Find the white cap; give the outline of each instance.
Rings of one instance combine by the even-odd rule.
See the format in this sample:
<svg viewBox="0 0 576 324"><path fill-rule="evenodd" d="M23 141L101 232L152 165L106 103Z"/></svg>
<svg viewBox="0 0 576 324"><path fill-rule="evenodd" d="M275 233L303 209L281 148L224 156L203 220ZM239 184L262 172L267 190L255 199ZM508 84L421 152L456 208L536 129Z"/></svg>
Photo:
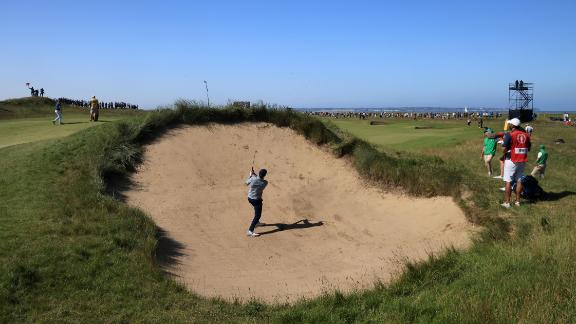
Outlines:
<svg viewBox="0 0 576 324"><path fill-rule="evenodd" d="M520 124L521 123L519 119L518 118L514 118L510 120L509 119L508 123L514 126L518 127Z"/></svg>

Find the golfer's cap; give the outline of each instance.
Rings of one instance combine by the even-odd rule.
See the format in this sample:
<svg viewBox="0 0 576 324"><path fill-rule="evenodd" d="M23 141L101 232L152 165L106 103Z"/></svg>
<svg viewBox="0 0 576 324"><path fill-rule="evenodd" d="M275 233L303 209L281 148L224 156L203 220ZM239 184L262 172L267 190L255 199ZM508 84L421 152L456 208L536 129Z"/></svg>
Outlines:
<svg viewBox="0 0 576 324"><path fill-rule="evenodd" d="M492 129L487 127L485 130L485 133L493 133L493 130Z"/></svg>
<svg viewBox="0 0 576 324"><path fill-rule="evenodd" d="M543 144L541 144L540 147L540 149L545 149L545 145Z"/></svg>
<svg viewBox="0 0 576 324"><path fill-rule="evenodd" d="M508 121L508 123L512 125L517 127L518 126L520 125L520 120L518 118L514 118Z"/></svg>

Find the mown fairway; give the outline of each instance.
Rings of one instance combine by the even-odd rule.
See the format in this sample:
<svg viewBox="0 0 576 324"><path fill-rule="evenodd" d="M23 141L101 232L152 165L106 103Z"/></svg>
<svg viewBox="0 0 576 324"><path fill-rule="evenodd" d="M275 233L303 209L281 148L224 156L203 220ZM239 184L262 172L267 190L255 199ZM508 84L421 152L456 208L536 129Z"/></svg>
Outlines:
<svg viewBox="0 0 576 324"><path fill-rule="evenodd" d="M480 158L481 132L477 127L466 127L463 122L455 123L440 121L424 122L434 128L411 133L409 122L397 122L396 131L385 126L369 126L354 120L338 122L346 131L374 138L384 156L375 153L360 143L348 149L354 152L351 157L360 173L383 183L390 177L416 194L447 192L450 186L460 186L463 193L473 198L460 201L469 216L485 226L475 245L468 251L450 251L421 264L408 264L407 271L390 285L378 285L373 290L346 295L337 292L293 305L266 305L257 301L243 304L200 298L190 293L163 274L155 260L157 238L165 239L146 216L109 195L105 181L124 177L138 162L140 147L168 126L184 122L192 124L219 121L263 120L262 115L280 125L291 125L315 142L333 144L321 125L283 113L267 115L261 111L213 110L185 106L183 110L137 114L111 112L103 120L124 119L116 122L100 123L67 136L45 140L51 127L49 110L45 121L14 116L0 119L0 133L20 132L32 142L0 148L0 322L276 322L285 323L308 322L344 323L349 322L473 322L576 322L576 186L573 178L576 173L576 129L545 121L535 122L534 146L545 142L550 152L548 175L540 184L551 195L549 200L505 211L498 207L502 194L497 190L503 182L486 177ZM20 123L39 123L44 130L3 127ZM377 161L389 155L399 156L382 165ZM18 114L36 107L10 107ZM553 145L555 138L563 138L567 144ZM437 139L423 145L430 135Z"/></svg>
<svg viewBox="0 0 576 324"><path fill-rule="evenodd" d="M52 125L50 117L40 117L28 118L24 120L20 119L12 120L0 120L0 148L8 146L42 140L57 138L66 136L86 128L96 125L96 123L90 123L85 116L79 116L79 114L70 114L64 116L64 125ZM117 117L111 118L103 118L99 122L108 122L120 119Z"/></svg>
<svg viewBox="0 0 576 324"><path fill-rule="evenodd" d="M453 146L469 139L478 138L479 134L482 134L482 130L474 123L469 127L465 125L465 120L429 120L375 119L366 120L352 119L330 119L335 125L349 132L355 136L369 142L389 149L409 151L420 151L432 148L436 148ZM496 122L500 127L502 123L494 121L485 123L485 126L495 126ZM370 125L371 120L384 122L384 125Z"/></svg>
<svg viewBox="0 0 576 324"><path fill-rule="evenodd" d="M64 137L81 130L102 123L120 120L138 113L134 111L117 111L101 110L100 118L98 123L91 123L89 120L89 112L88 108L76 108L69 106L64 106L62 110L64 125L53 125L52 121L55 117L53 103L47 98L32 98L24 100L17 101L18 105L0 102L0 148L8 146L42 140Z"/></svg>

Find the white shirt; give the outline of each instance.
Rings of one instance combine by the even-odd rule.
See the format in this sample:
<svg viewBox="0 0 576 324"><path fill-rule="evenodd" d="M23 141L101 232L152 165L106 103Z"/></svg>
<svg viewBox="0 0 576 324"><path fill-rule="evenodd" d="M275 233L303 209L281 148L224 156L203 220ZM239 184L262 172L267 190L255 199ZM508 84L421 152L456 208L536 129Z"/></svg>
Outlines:
<svg viewBox="0 0 576 324"><path fill-rule="evenodd" d="M249 178L246 180L245 184L249 186L248 197L248 198L258 200L258 199L262 199L263 190L264 190L268 183L266 180L262 179L255 175L251 174L250 174Z"/></svg>

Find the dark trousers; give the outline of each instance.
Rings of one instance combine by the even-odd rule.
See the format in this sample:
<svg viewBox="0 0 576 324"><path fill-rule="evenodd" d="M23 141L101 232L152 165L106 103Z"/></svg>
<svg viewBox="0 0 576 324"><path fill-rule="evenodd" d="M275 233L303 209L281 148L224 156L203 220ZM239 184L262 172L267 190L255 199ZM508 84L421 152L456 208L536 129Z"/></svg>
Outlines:
<svg viewBox="0 0 576 324"><path fill-rule="evenodd" d="M262 211L262 204L263 200L261 199L252 199L248 198L249 203L254 207L254 217L251 224L249 228L250 231L253 232L255 228L261 217Z"/></svg>

